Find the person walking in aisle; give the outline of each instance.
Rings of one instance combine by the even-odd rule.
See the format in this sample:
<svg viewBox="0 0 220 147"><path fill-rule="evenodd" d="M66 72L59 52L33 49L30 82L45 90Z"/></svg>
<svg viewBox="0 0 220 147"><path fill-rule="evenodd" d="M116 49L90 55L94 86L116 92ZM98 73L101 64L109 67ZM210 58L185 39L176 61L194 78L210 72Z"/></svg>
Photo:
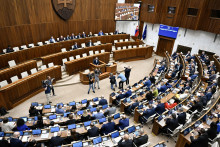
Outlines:
<svg viewBox="0 0 220 147"><path fill-rule="evenodd" d="M111 74L110 72L110 78L109 76L111 87L111 89L115 91L114 84L116 88L117 86L117 82L115 77L112 72Z"/></svg>
<svg viewBox="0 0 220 147"><path fill-rule="evenodd" d="M101 70L97 68L94 70L95 81L94 82L94 87L96 90L96 82L97 84L98 89L100 89L99 84L99 77L101 73Z"/></svg>
<svg viewBox="0 0 220 147"><path fill-rule="evenodd" d="M88 94L89 94L91 87L93 91L94 94L95 92L93 85L94 81L92 72L90 72L87 76L89 80L89 87Z"/></svg>
<svg viewBox="0 0 220 147"><path fill-rule="evenodd" d="M124 67L125 69L124 73L125 72L126 81L126 85L130 84L129 83L129 79L131 70L131 67L129 65L128 67Z"/></svg>

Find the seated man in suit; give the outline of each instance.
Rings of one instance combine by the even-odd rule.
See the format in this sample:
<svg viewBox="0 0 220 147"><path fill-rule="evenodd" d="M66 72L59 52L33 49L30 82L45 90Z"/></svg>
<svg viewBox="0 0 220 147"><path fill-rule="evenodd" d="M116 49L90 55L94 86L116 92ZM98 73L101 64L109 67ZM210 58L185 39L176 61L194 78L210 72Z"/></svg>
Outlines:
<svg viewBox="0 0 220 147"><path fill-rule="evenodd" d="M217 74L216 76L215 71L212 71L210 76L209 77L208 81L210 82L216 79L217 78Z"/></svg>
<svg viewBox="0 0 220 147"><path fill-rule="evenodd" d="M66 40L70 40L70 36L68 35L67 34Z"/></svg>
<svg viewBox="0 0 220 147"><path fill-rule="evenodd" d="M124 95L126 98L130 97L132 94L132 92L129 88L125 89L127 90Z"/></svg>
<svg viewBox="0 0 220 147"><path fill-rule="evenodd" d="M144 133L144 130L142 129L140 129L140 136L138 136L134 135L134 139L133 140L136 146L138 146L138 147L142 145L147 143L148 141L148 135Z"/></svg>
<svg viewBox="0 0 220 147"><path fill-rule="evenodd" d="M86 35L84 31L82 34L82 38L86 38Z"/></svg>
<svg viewBox="0 0 220 147"><path fill-rule="evenodd" d="M64 140L61 136L61 132L59 132L61 131L57 132L57 136L51 138L50 143L50 147L59 146L63 145L64 144Z"/></svg>
<svg viewBox="0 0 220 147"><path fill-rule="evenodd" d="M62 105L58 105L56 109L56 113L58 114L62 114L66 111L62 109Z"/></svg>
<svg viewBox="0 0 220 147"><path fill-rule="evenodd" d="M166 123L165 121L166 125L164 129L165 133L170 133L170 130L173 131L178 127L178 121L176 117L176 115L177 114L173 113L171 114L171 118L169 118L165 119Z"/></svg>
<svg viewBox="0 0 220 147"><path fill-rule="evenodd" d="M187 57L191 57L191 51L188 51L186 55L185 54L186 59Z"/></svg>
<svg viewBox="0 0 220 147"><path fill-rule="evenodd" d="M81 46L77 44L77 43L76 41L73 47L73 49L77 49L82 47Z"/></svg>
<svg viewBox="0 0 220 147"><path fill-rule="evenodd" d="M61 35L59 39L59 41L64 41L65 40L63 36Z"/></svg>
<svg viewBox="0 0 220 147"><path fill-rule="evenodd" d="M175 60L178 56L178 55L176 51L170 56Z"/></svg>
<svg viewBox="0 0 220 147"><path fill-rule="evenodd" d="M112 118L110 116L108 119L108 123L102 125L101 130L102 134L105 134L106 135L114 131L115 131L115 124L116 123L112 122Z"/></svg>
<svg viewBox="0 0 220 147"><path fill-rule="evenodd" d="M10 44L6 50L6 53L14 52L15 51L11 48Z"/></svg>
<svg viewBox="0 0 220 147"><path fill-rule="evenodd" d="M126 111L129 115L132 109L133 111L139 104L138 100L136 99L134 103L129 106Z"/></svg>
<svg viewBox="0 0 220 147"><path fill-rule="evenodd" d="M93 61L93 64L98 65L100 64L100 62L97 56Z"/></svg>
<svg viewBox="0 0 220 147"><path fill-rule="evenodd" d="M143 116L147 119L151 116L155 114L156 113L155 108L152 108L154 107L150 104L149 103L149 108L148 109L144 109Z"/></svg>
<svg viewBox="0 0 220 147"><path fill-rule="evenodd" d="M99 100L99 105L103 105L101 106L108 104L107 100L103 97L105 96L102 96L100 102Z"/></svg>
<svg viewBox="0 0 220 147"><path fill-rule="evenodd" d="M80 33L75 37L78 39L82 38Z"/></svg>
<svg viewBox="0 0 220 147"><path fill-rule="evenodd" d="M100 32L99 31L98 36L103 36L104 34L101 29Z"/></svg>
<svg viewBox="0 0 220 147"><path fill-rule="evenodd" d="M120 91L118 96L116 96L116 100L120 101L120 100L124 98L125 96L122 91Z"/></svg>
<svg viewBox="0 0 220 147"><path fill-rule="evenodd" d="M93 113L93 115L92 116L96 119L100 119L105 117L103 113L99 111L101 110L99 109L97 109L97 113Z"/></svg>
<svg viewBox="0 0 220 147"><path fill-rule="evenodd" d="M88 47L94 46L93 42L92 41L91 39L86 45Z"/></svg>
<svg viewBox="0 0 220 147"><path fill-rule="evenodd" d="M159 66L158 73L160 73L160 72L165 70L165 64L164 62L161 66L160 68Z"/></svg>
<svg viewBox="0 0 220 147"><path fill-rule="evenodd" d="M162 82L160 88L158 88L158 91L162 93L166 92L167 88L167 86L163 83L165 82Z"/></svg>
<svg viewBox="0 0 220 147"><path fill-rule="evenodd" d="M70 37L71 40L75 39L75 36L73 32L72 35Z"/></svg>
<svg viewBox="0 0 220 147"><path fill-rule="evenodd" d="M24 144L22 142L19 138L20 136L20 132L14 132L12 138L10 138L10 147L27 147L29 145L30 139L28 140L29 141Z"/></svg>
<svg viewBox="0 0 220 147"><path fill-rule="evenodd" d="M133 142L130 138L129 140L129 135L127 134L125 134L123 138L118 142L118 146L121 147L133 147Z"/></svg>
<svg viewBox="0 0 220 147"><path fill-rule="evenodd" d="M162 104L160 100L157 100L157 104L158 103L155 109L156 112L161 115L165 110L166 112L165 107L164 103L163 102Z"/></svg>
<svg viewBox="0 0 220 147"><path fill-rule="evenodd" d="M56 42L53 36L51 36L51 38L49 40L50 43L55 43Z"/></svg>
<svg viewBox="0 0 220 147"><path fill-rule="evenodd" d="M119 31L117 30L115 30L114 34L119 34Z"/></svg>
<svg viewBox="0 0 220 147"><path fill-rule="evenodd" d="M92 37L93 35L91 31L88 36L88 37Z"/></svg>
<svg viewBox="0 0 220 147"><path fill-rule="evenodd" d="M186 121L186 111L185 113L182 107L179 108L179 113L176 115L178 115L177 119L179 124L183 124L184 125Z"/></svg>
<svg viewBox="0 0 220 147"><path fill-rule="evenodd" d="M119 119L119 123L118 126L120 130L122 130L127 127L129 126L129 118L125 118L127 117L124 115L122 115L120 121Z"/></svg>
<svg viewBox="0 0 220 147"><path fill-rule="evenodd" d="M190 135L191 145L189 146L194 147L208 147L208 136L204 128L201 128L200 133L202 134L196 139L193 137L195 136L194 133L191 133Z"/></svg>
<svg viewBox="0 0 220 147"><path fill-rule="evenodd" d="M201 112L203 109L203 105L202 101L198 98L197 97L194 101L194 104L190 104L193 106L189 109L193 112L196 110L199 112Z"/></svg>
<svg viewBox="0 0 220 147"><path fill-rule="evenodd" d="M116 107L115 107L111 105L109 105L109 106L105 112L106 115L110 116L114 114L115 114L116 110Z"/></svg>
<svg viewBox="0 0 220 147"><path fill-rule="evenodd" d="M196 71L195 74L190 77L188 77L188 81L193 81L197 78L195 77L198 77L198 71Z"/></svg>
<svg viewBox="0 0 220 147"><path fill-rule="evenodd" d="M68 119L65 123L65 125L75 124L76 122L77 121L73 118L73 114L69 114L69 117L68 115L69 121Z"/></svg>
<svg viewBox="0 0 220 147"><path fill-rule="evenodd" d="M208 102L211 98L212 96L212 92L210 87L207 92L206 91L205 95L207 99Z"/></svg>
<svg viewBox="0 0 220 147"><path fill-rule="evenodd" d="M204 59L204 63L208 66L210 65L210 61L209 56L206 56L205 61Z"/></svg>
<svg viewBox="0 0 220 147"><path fill-rule="evenodd" d="M151 80L149 80L148 76L144 82L143 82L145 87L146 86L149 88L150 87L152 83L151 84Z"/></svg>
<svg viewBox="0 0 220 147"><path fill-rule="evenodd" d="M87 131L89 132L87 133L89 137L94 137L99 136L99 128L94 125L94 123L92 123L90 124L91 128Z"/></svg>
<svg viewBox="0 0 220 147"><path fill-rule="evenodd" d="M206 56L204 51L202 51L202 55L201 53L200 58L204 61Z"/></svg>

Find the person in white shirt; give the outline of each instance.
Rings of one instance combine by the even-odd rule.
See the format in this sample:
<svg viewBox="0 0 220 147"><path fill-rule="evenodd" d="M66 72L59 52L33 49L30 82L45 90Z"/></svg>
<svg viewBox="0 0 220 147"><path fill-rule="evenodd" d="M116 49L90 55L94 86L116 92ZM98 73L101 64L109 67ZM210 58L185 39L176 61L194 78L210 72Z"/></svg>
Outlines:
<svg viewBox="0 0 220 147"><path fill-rule="evenodd" d="M2 131L4 132L13 131L11 130L15 127L15 123L13 122L8 122L8 118L4 118L3 121L1 128L2 126Z"/></svg>

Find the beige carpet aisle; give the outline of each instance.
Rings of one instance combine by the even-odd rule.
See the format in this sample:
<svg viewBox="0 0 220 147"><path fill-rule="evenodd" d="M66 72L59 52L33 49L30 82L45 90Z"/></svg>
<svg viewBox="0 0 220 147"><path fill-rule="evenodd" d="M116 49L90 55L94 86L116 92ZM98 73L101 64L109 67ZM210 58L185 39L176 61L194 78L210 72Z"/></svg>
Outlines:
<svg viewBox="0 0 220 147"><path fill-rule="evenodd" d="M82 100L83 99L88 98L86 99L91 99L95 97L100 97L102 94L108 101L109 99L109 94L114 91L112 91L110 87L110 84L109 79L105 79L101 81L100 82L100 88L102 89L96 89L94 94L91 90L89 95L88 93L87 95L88 89L88 85L84 85L80 83L78 83L79 81L79 73L72 78L73 82L71 80L71 83L77 83L75 84L66 86L56 87L55 86L55 90L56 96L51 97L52 104L55 104L59 102L67 103L71 101L75 101L77 102ZM131 85L143 78L144 76L149 75L153 68L154 59L162 59L162 57L154 55L154 56L148 59L144 60L135 61L127 62L118 62L118 67L116 69L120 71L124 69L124 66L132 66L132 68L130 76L130 85ZM44 92L41 92L28 100L9 111L9 115L8 113L7 116L17 117L28 116L28 110L32 102L46 103L46 98ZM147 133L149 136L149 140L151 143L151 145L157 144L156 143L164 140L165 142L168 138L160 135L155 137L152 133L151 135L152 124L151 126L150 124L151 128L150 130L146 125L144 125L144 129ZM168 147L172 147L176 145L175 144L171 139L169 143L167 143ZM130 125L134 124L133 117L130 117ZM70 81L66 81L66 83L70 83Z"/></svg>

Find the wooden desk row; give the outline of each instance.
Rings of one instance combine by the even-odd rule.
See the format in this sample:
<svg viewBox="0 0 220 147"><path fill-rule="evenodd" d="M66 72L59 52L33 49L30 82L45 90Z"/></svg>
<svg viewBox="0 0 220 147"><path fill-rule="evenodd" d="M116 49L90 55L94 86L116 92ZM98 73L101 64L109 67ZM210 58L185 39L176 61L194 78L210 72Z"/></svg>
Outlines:
<svg viewBox="0 0 220 147"><path fill-rule="evenodd" d="M53 65L63 65L62 59L67 58L68 61L69 59L69 57L73 56L74 58L74 60L76 55L80 55L81 58L82 56L82 54L86 53L88 57L89 55L89 51L93 51L94 54L95 51L99 51L99 54L103 49L107 52L111 52L112 46L112 44L110 43L107 44L100 45L96 46L88 47L85 48L72 50L73 51L61 52L57 53L42 57L41 58L44 65L47 65L52 62L55 64Z"/></svg>
<svg viewBox="0 0 220 147"><path fill-rule="evenodd" d="M80 71L87 69L89 69L90 65L90 63L93 63L93 60L97 57L104 62L107 63L109 62L110 54L109 52L105 52L105 53L96 54L91 56L83 57L79 59L74 59L76 60L69 61L65 63L66 71L69 75L71 75Z"/></svg>
<svg viewBox="0 0 220 147"><path fill-rule="evenodd" d="M1 103L0 105L5 107L7 109L11 109L22 102L34 95L34 94L43 90L42 85L42 80L45 80L48 75L55 78L55 80L57 80L61 79L61 67L59 66L55 66L38 72L22 79L19 79L19 80L4 87L0 88L0 99Z"/></svg>
<svg viewBox="0 0 220 147"><path fill-rule="evenodd" d="M11 83L11 79L10 78L17 75L20 80L22 78L21 75L22 72L27 71L29 75L31 74L30 70L34 68L37 68L37 61L33 60L31 60L26 62L22 64L20 64L9 68L3 69L5 70L0 70L0 81L7 80L8 83Z"/></svg>
<svg viewBox="0 0 220 147"><path fill-rule="evenodd" d="M119 47L123 48L121 47L126 46L127 49L129 45L130 46L136 45L138 47L140 43L140 41L129 41L127 42L119 42L115 43L115 48L117 49Z"/></svg>
<svg viewBox="0 0 220 147"><path fill-rule="evenodd" d="M126 49L113 51L113 58L116 62L117 61L132 59L146 59L152 57L153 48L152 46L149 46L145 47L139 48Z"/></svg>
<svg viewBox="0 0 220 147"><path fill-rule="evenodd" d="M71 40L54 43L41 46L37 46L29 49L19 50L21 51L13 52L9 53L0 55L0 69L8 67L8 61L13 60L18 64L28 60L34 59L51 54L61 52L62 47L63 48L67 48L67 49L71 48L72 44L73 46L75 42L80 43L86 43L90 41L88 40L92 40L94 42L101 41L101 43L114 43L114 40L126 39L130 39L130 35L126 34L119 34L115 35L110 35L102 36L90 37L78 39Z"/></svg>

